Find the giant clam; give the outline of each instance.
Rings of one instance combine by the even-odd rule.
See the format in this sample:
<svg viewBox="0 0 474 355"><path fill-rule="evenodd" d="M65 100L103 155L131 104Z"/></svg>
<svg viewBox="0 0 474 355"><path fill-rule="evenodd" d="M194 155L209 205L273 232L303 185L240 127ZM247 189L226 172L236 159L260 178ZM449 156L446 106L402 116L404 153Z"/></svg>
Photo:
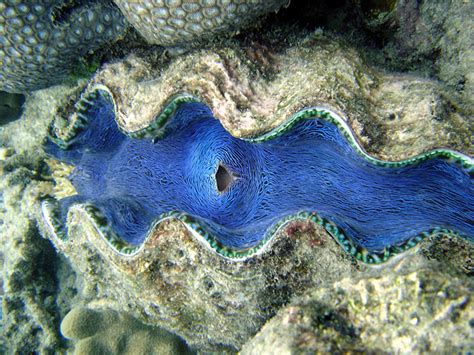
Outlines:
<svg viewBox="0 0 474 355"><path fill-rule="evenodd" d="M466 142L470 132L455 113L444 120L435 120L432 116L446 113L430 102L443 102L436 83L414 78L386 75L370 70L356 53L336 43L315 45L311 36L281 54L275 54L277 73L269 78L252 71L245 53L231 46L215 53L204 51L189 54L176 60L161 73L154 71L152 65L134 56L105 68L97 74L67 120L57 119L52 132L66 143L76 135L67 127L82 126L81 116L95 100L93 94L107 94L120 129L130 134L147 136L147 127L156 132L153 122L160 123L159 117L170 117L167 105L176 101L176 93L189 93L180 98L199 98L235 137L250 137L279 126L289 117L307 107L326 106L333 117L342 117L363 147L373 156L386 160L402 160L440 146L446 146L469 152ZM162 324L184 336L188 342L206 349L239 348L288 297L322 281L349 275L354 266L348 254L313 226L304 233L295 233L292 222L265 248L265 252L238 263L231 262L206 248L187 232L180 222L165 221L158 226L140 248L128 254L104 237L104 232L87 206L79 204L71 207L68 219L68 238L58 238L46 233L56 246L90 282L100 284L101 297L108 299L119 309L129 311L148 322ZM63 166L55 171L59 176L67 177L71 170ZM410 127L410 134L398 134L399 125ZM454 154L469 164L462 154ZM397 119L386 119L395 114Z"/></svg>

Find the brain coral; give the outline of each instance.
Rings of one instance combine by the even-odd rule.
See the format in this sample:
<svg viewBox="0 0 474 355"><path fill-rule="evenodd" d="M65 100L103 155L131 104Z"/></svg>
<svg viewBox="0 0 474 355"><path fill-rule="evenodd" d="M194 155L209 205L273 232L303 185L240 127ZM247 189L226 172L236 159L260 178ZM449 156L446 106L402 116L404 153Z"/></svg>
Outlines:
<svg viewBox="0 0 474 355"><path fill-rule="evenodd" d="M139 1L119 0L114 0L127 18L149 43L165 45L172 45L190 41L205 37L209 37L215 33L231 29L236 29L242 25L249 22L256 17L272 10L277 9L288 0L191 0L184 1L178 0L143 0Z"/></svg>
<svg viewBox="0 0 474 355"><path fill-rule="evenodd" d="M118 38L125 30L126 22L119 10L106 2L81 2L52 0L38 1L24 1L2 0L0 4L0 67L0 90L11 92L22 92L44 88L58 82L68 76L77 59L85 55L88 51L96 49L102 45Z"/></svg>

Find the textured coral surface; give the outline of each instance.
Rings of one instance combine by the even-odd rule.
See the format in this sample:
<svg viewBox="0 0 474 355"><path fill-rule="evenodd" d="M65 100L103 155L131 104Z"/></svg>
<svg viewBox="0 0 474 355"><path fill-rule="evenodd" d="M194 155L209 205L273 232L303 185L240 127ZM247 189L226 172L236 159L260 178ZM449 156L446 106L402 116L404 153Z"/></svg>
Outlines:
<svg viewBox="0 0 474 355"><path fill-rule="evenodd" d="M120 314L119 312L105 309L93 309L78 307L70 311L63 320L61 324L61 334L67 338L76 341L74 352L75 355L86 355L95 353L104 353L128 355L139 354L161 355L174 354L191 354L185 343L178 337L160 328L146 325L126 314Z"/></svg>
<svg viewBox="0 0 474 355"><path fill-rule="evenodd" d="M232 30L236 30L244 24L248 24L257 17L272 10L276 10L288 0L228 0L224 1L210 0L175 0L171 1L151 0L130 1L126 0L114 0L127 18L146 40L151 43L169 46L211 37L216 33Z"/></svg>
<svg viewBox="0 0 474 355"><path fill-rule="evenodd" d="M70 77L77 71L80 58L106 44L111 43L124 35L127 26L127 21L118 8L108 1L68 1L56 0L34 1L7 1L0 1L0 89L12 92L25 92L39 89L59 83ZM220 32L233 32L263 14L279 8L286 0L259 1L227 1L223 2L211 1L134 1L116 0L117 4L131 23L148 42L167 46L195 41L205 38L209 38Z"/></svg>
<svg viewBox="0 0 474 355"><path fill-rule="evenodd" d="M126 26L123 17L119 11L105 2L92 2L81 5L58 0L32 1L7 1L0 1L0 90L5 90L11 92L23 92L40 89L57 83L71 75L74 67L78 65L78 59L83 56L89 51L96 49L102 45L115 40L124 32Z"/></svg>

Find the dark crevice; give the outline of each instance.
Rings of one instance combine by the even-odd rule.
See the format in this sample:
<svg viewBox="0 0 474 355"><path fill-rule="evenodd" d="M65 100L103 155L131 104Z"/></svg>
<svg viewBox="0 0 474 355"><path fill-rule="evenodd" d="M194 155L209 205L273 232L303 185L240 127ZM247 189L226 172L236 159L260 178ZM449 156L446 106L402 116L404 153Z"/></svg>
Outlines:
<svg viewBox="0 0 474 355"><path fill-rule="evenodd" d="M0 91L0 126L8 123L20 118L23 112L24 105L25 99L25 95L21 94L9 93L4 91Z"/></svg>
<svg viewBox="0 0 474 355"><path fill-rule="evenodd" d="M233 175L224 165L220 164L219 164L215 177L218 191L221 193L228 189L235 179Z"/></svg>
<svg viewBox="0 0 474 355"><path fill-rule="evenodd" d="M99 2L96 0L65 0L60 2L57 6L53 7L50 13L50 17L52 22L55 26L60 26L66 23L69 23L72 16L76 11L86 6L92 4ZM109 5L110 1L106 0L101 2L105 5Z"/></svg>

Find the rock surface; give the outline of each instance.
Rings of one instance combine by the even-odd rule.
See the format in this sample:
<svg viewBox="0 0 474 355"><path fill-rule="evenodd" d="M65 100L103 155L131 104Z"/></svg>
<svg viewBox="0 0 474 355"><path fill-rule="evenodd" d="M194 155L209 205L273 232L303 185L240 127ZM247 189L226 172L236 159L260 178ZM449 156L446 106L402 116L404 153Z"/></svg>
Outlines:
<svg viewBox="0 0 474 355"><path fill-rule="evenodd" d="M329 287L313 289L284 308L264 326L258 335L243 347L241 354L259 354L271 348L275 353L286 354L313 352L418 353L422 353L434 351L442 353L467 352L474 347L473 330L474 305L472 297L474 281L462 274L447 275L441 264L435 264L430 268L422 267L413 272L407 265L411 258L407 258L390 270L384 270L377 275L363 278L345 278Z"/></svg>

